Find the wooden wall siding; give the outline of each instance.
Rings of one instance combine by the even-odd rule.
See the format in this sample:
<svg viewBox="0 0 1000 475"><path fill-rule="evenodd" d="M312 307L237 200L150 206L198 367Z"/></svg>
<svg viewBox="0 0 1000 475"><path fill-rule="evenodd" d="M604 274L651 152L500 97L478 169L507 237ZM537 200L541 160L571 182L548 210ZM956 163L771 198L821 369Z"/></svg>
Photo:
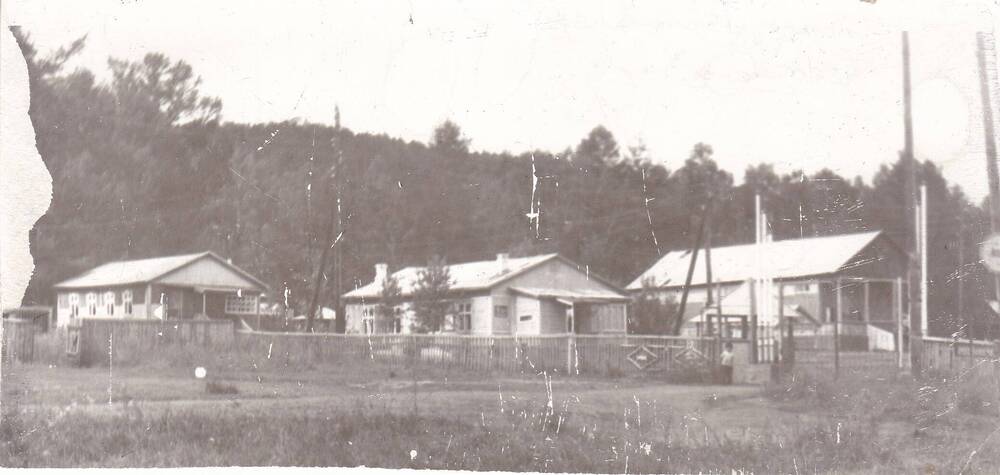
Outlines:
<svg viewBox="0 0 1000 475"><path fill-rule="evenodd" d="M540 300L540 320L539 322L541 334L562 334L567 332L567 327L566 323L567 317L567 306L550 299Z"/></svg>
<svg viewBox="0 0 1000 475"><path fill-rule="evenodd" d="M2 357L5 364L12 361L25 362L31 362L34 358L34 346L36 327L31 320L9 319L3 319L3 337L0 346L2 346Z"/></svg>
<svg viewBox="0 0 1000 475"><path fill-rule="evenodd" d="M80 361L81 365L108 364L109 354L113 358L116 352L125 357L136 359L156 359L157 350L169 346L197 345L224 351L229 350L234 340L234 325L233 321L147 320L109 320L84 318L80 324Z"/></svg>
<svg viewBox="0 0 1000 475"><path fill-rule="evenodd" d="M514 311L512 317L514 322L516 322L515 333L518 335L538 335L540 331L541 305L539 300L531 297L518 295L512 298Z"/></svg>
<svg viewBox="0 0 1000 475"><path fill-rule="evenodd" d="M195 262L168 274L156 280L157 283L189 287L193 286L231 288L242 288L247 290L260 288L257 284L210 257L204 257Z"/></svg>
<svg viewBox="0 0 1000 475"><path fill-rule="evenodd" d="M471 333L485 335L491 334L492 328L492 298L488 295L469 298L471 305Z"/></svg>
<svg viewBox="0 0 1000 475"><path fill-rule="evenodd" d="M553 259L507 281L501 283L492 289L492 293L507 294L509 287L521 287L579 289L600 290L618 292L617 290L610 287L593 278L589 278L584 270L569 265L558 259Z"/></svg>

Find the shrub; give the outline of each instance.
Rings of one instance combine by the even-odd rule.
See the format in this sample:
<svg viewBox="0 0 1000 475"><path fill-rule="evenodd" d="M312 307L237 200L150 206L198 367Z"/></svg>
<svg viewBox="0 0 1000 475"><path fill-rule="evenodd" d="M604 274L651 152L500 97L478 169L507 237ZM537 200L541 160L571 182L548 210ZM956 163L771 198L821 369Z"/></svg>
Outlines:
<svg viewBox="0 0 1000 475"><path fill-rule="evenodd" d="M237 388L234 385L211 380L206 382L206 393L211 394L238 394L239 392Z"/></svg>

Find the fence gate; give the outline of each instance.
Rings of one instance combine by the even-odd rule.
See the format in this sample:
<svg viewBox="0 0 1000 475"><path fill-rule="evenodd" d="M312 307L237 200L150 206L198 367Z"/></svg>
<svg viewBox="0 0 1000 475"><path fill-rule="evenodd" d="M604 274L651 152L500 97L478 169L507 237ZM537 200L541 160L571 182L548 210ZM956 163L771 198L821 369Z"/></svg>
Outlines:
<svg viewBox="0 0 1000 475"><path fill-rule="evenodd" d="M649 336L625 335L620 336L576 335L572 344L571 373L582 374L621 375L639 373L662 373L668 377L678 374L710 376L714 372L718 351L718 339L712 338Z"/></svg>

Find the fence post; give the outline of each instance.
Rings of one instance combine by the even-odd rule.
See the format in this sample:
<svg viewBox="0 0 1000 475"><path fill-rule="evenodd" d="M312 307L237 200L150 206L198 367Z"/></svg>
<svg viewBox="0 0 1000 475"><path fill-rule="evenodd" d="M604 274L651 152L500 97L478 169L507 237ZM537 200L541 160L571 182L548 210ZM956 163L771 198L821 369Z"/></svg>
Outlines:
<svg viewBox="0 0 1000 475"><path fill-rule="evenodd" d="M566 346L567 350L566 359L566 371L567 375L571 375L574 373L573 362L573 354L575 347L575 337L572 333L568 334L566 340L567 342Z"/></svg>
<svg viewBox="0 0 1000 475"><path fill-rule="evenodd" d="M793 319L786 319L787 323L787 335L785 343L782 347L783 351L782 358L784 362L784 371L787 373L793 371L795 360L794 324Z"/></svg>

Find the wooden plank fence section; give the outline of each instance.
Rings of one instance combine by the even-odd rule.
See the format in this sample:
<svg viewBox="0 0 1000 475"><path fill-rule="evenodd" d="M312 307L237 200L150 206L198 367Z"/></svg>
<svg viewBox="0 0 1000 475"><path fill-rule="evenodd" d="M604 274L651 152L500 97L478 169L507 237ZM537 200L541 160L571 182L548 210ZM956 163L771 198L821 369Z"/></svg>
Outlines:
<svg viewBox="0 0 1000 475"><path fill-rule="evenodd" d="M437 364L452 368L501 373L624 374L646 370L661 371L700 369L710 373L717 359L718 342L714 338L654 337L616 335L575 335L507 336L384 334L360 335L252 332L238 331L235 344L240 351L268 358L279 358L288 363L326 363L370 361L401 367L414 362ZM647 353L644 360L635 358ZM630 354L637 363L630 362Z"/></svg>
<svg viewBox="0 0 1000 475"><path fill-rule="evenodd" d="M395 334L351 335L328 333L292 333L237 330L232 321L188 321L83 319L79 328L74 330L78 343L79 360L82 365L107 364L112 358L121 361L152 360L164 352L156 350L170 346L196 345L214 351L293 364L328 364L361 365L370 362L403 368L415 362L449 368L504 374L536 374L544 372L556 374L621 375L643 373L677 373L710 375L714 371L720 349L719 340L714 338L624 335L574 335L568 334L533 336L445 335Z"/></svg>
<svg viewBox="0 0 1000 475"><path fill-rule="evenodd" d="M37 327L32 320L27 320L8 318L3 320L3 336L0 342L0 346L2 346L2 357L5 362L15 361L22 362L31 362L34 358L34 349L35 335Z"/></svg>
<svg viewBox="0 0 1000 475"><path fill-rule="evenodd" d="M193 344L222 350L232 346L234 339L234 322L227 320L121 320L83 318L79 330L79 360L82 365L100 364L109 360L109 356L118 353L137 357L148 351L150 358L155 358L155 348L167 345L184 345Z"/></svg>
<svg viewBox="0 0 1000 475"><path fill-rule="evenodd" d="M987 341L965 340L930 337L924 337L919 355L922 369L962 375L968 375L968 373L982 373L979 375L992 377L997 357L995 343Z"/></svg>

